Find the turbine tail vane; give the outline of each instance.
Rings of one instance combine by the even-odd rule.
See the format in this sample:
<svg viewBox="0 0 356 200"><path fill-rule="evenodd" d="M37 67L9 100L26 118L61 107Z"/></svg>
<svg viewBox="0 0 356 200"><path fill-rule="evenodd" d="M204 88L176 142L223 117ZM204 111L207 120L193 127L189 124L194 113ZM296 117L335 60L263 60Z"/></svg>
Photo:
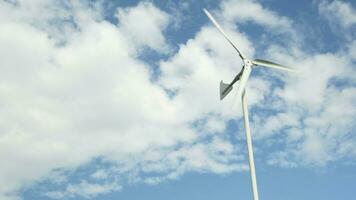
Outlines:
<svg viewBox="0 0 356 200"><path fill-rule="evenodd" d="M233 88L232 84L227 84L222 81L220 83L220 100L221 100L227 96Z"/></svg>

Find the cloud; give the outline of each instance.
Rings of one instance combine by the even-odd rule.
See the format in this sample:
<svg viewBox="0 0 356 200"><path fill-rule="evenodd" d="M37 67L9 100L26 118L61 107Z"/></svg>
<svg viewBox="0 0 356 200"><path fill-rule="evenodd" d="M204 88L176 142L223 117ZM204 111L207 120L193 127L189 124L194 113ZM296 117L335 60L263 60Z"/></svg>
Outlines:
<svg viewBox="0 0 356 200"><path fill-rule="evenodd" d="M69 184L66 188L64 192L58 191L54 191L46 192L44 195L49 197L53 199L60 199L78 197L82 197L88 199L95 197L100 194L103 194L115 191L121 190L121 187L113 183L107 184L102 184L90 183L86 181L82 181L81 183L77 184Z"/></svg>
<svg viewBox="0 0 356 200"><path fill-rule="evenodd" d="M333 32L341 36L341 39L343 39L347 41L354 41L356 28L356 13L355 15L356 9L349 2L345 1L330 1L332 2L325 1L321 1L318 5L318 10L321 16L323 16L328 22L329 26Z"/></svg>
<svg viewBox="0 0 356 200"><path fill-rule="evenodd" d="M336 23L342 27L346 28L350 28L350 27L355 25L356 23L356 17L355 10L350 3L349 3L345 1L334 1L330 2L326 1L321 1L319 5L319 12L327 18L330 22L335 23Z"/></svg>
<svg viewBox="0 0 356 200"><path fill-rule="evenodd" d="M119 21L118 25L120 30L129 37L131 37L132 44L138 45L136 48L140 48L142 46L146 46L159 51L163 53L168 50L168 46L163 35L163 31L167 26L170 22L170 16L165 12L157 8L153 4L146 2L140 2L137 6L129 8L118 8L116 15Z"/></svg>
<svg viewBox="0 0 356 200"><path fill-rule="evenodd" d="M222 10L222 18L235 22L239 22L243 23L252 22L264 26L264 27L272 29L277 32L281 31L284 32L290 32L292 25L292 21L286 17L279 15L275 12L263 7L261 4L256 1L252 0L248 0L236 1L231 0L227 1L223 1L220 6Z"/></svg>
<svg viewBox="0 0 356 200"><path fill-rule="evenodd" d="M231 150L230 143L225 137L203 134L192 124L206 117L202 112L211 112L202 108L191 117L187 117L186 113L195 110L185 102L171 98L160 85L151 82L150 66L138 58L144 46L160 52L166 44L163 34L169 23L169 15L149 3L141 3L136 6L118 10L119 24L115 25L105 20L101 15L102 6L95 4L65 2L59 5L53 2L37 1L33 4L29 4L25 1L17 1L13 3L1 2L0 9L3 17L1 21L0 52L3 57L0 72L1 121L0 126L0 157L4 162L0 167L0 193L4 199L15 197L20 189L32 187L35 182L50 181L65 188L46 193L47 197L70 197L81 196L87 198L93 197L98 194L119 190L121 179L125 179L129 182L141 181L146 182L151 178L150 174L165 168L170 169L160 176L174 178L188 171L211 171L222 173L239 170L245 170L234 155L236 149ZM108 171L111 182L105 183L84 181L76 185L64 177L66 171L73 171L80 166L90 163L97 158L101 158L109 162L115 170ZM150 150L161 156L172 155L171 159L162 163L160 168L143 168ZM226 154L226 160L217 159L215 153L206 151L205 143L209 144L219 138L219 146L227 146L218 153ZM225 128L221 121L214 113L207 121L214 134ZM130 22L147 20L144 31L131 28ZM201 156L210 164L205 166L191 160ZM37 11L46 8L58 10L49 14ZM147 179L134 174L147 170ZM188 156L184 154L190 149L194 150L196 157ZM115 166L119 166L127 171L118 171ZM200 124L200 128L206 130L205 123ZM160 162L160 157L156 157L156 162ZM118 178L127 174L127 178ZM65 171L60 173L57 169Z"/></svg>

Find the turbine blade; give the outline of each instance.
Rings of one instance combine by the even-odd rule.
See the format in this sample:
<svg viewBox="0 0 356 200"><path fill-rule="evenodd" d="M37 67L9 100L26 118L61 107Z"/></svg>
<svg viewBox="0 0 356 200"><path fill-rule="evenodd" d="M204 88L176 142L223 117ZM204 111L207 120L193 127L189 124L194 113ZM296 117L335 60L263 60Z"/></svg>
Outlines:
<svg viewBox="0 0 356 200"><path fill-rule="evenodd" d="M238 53L241 59L245 59L245 58L242 53L235 45L232 41L223 30L211 14L205 9L203 9L203 10L210 20L215 26L222 34L225 38L233 47Z"/></svg>
<svg viewBox="0 0 356 200"><path fill-rule="evenodd" d="M244 92L245 88L246 85L251 72L251 67L245 67L244 71L243 72L239 83L237 95L239 99L240 98L242 97L242 93Z"/></svg>
<svg viewBox="0 0 356 200"><path fill-rule="evenodd" d="M252 61L253 64L266 67L274 68L287 71L292 72L296 72L296 70L279 64L264 60L260 59L256 59Z"/></svg>

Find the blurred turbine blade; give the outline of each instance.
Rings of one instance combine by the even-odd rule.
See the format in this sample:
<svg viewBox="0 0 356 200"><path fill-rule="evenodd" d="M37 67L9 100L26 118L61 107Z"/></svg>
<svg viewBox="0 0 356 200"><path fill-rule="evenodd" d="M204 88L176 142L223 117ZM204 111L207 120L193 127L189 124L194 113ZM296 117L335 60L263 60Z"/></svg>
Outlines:
<svg viewBox="0 0 356 200"><path fill-rule="evenodd" d="M244 92L248 79L251 73L251 67L245 67L245 68L242 74L239 84L237 93L237 97L240 98L242 97L242 93Z"/></svg>
<svg viewBox="0 0 356 200"><path fill-rule="evenodd" d="M256 59L251 62L255 65L257 65L267 67L283 70L291 72L297 72L296 70L279 64L264 60L260 59Z"/></svg>
<svg viewBox="0 0 356 200"><path fill-rule="evenodd" d="M203 9L203 10L210 20L215 26L222 34L225 38L233 47L238 53L241 59L245 59L245 58L242 53L235 45L232 41L226 34L214 18L206 9Z"/></svg>

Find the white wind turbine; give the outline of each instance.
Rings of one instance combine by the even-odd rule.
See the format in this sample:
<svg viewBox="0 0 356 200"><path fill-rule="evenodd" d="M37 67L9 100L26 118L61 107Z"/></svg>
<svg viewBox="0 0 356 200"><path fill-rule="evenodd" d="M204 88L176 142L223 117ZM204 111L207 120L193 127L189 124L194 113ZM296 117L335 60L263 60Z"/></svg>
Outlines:
<svg viewBox="0 0 356 200"><path fill-rule="evenodd" d="M218 30L220 31L225 38L233 47L237 52L239 56L243 61L243 66L240 72L238 73L230 84L227 84L222 81L220 83L220 100L222 100L232 89L235 82L239 81L239 85L237 95L239 97L241 96L242 100L243 112L245 129L246 133L246 140L247 144L250 172L251 180L253 195L254 200L259 200L258 194L256 177L254 161L253 152L252 142L250 130L248 114L247 105L245 94L245 87L253 66L260 66L274 68L291 72L295 72L295 70L279 64L264 60L258 59L251 60L246 58L226 34L217 22L209 12L205 9L203 9L205 13Z"/></svg>

